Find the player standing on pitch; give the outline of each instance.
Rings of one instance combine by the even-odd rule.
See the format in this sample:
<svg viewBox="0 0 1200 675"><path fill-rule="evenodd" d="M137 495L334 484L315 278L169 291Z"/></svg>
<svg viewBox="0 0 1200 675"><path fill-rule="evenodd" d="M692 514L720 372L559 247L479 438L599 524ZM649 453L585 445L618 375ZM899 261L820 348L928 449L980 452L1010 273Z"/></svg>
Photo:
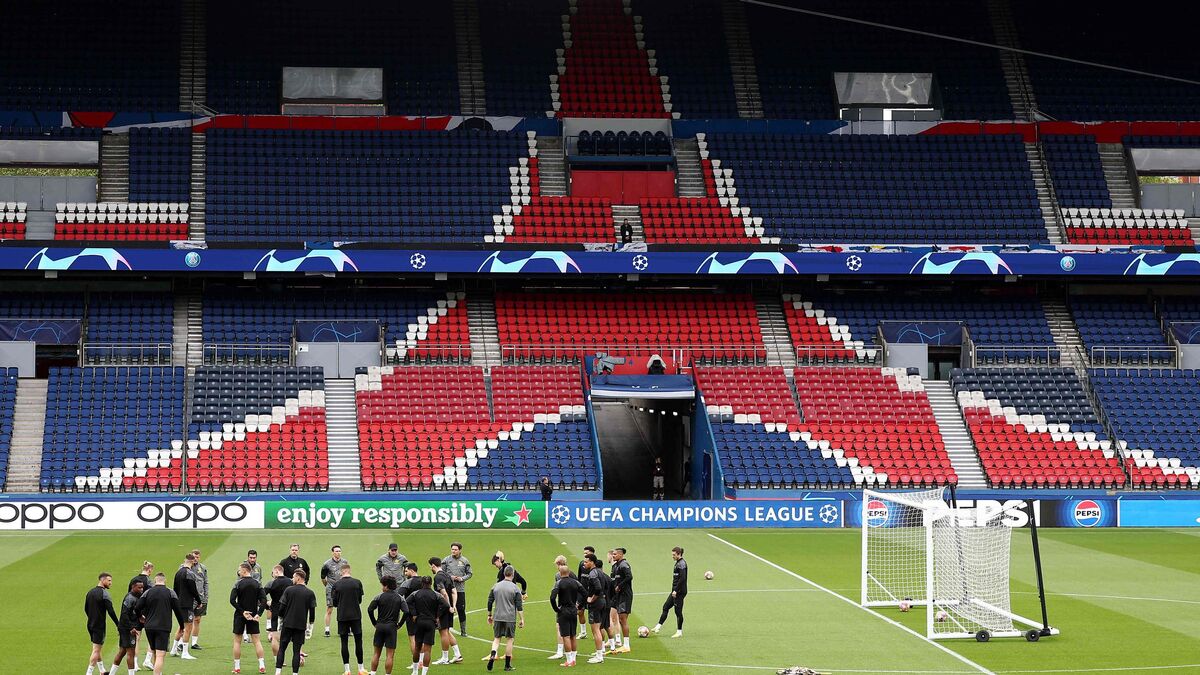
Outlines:
<svg viewBox="0 0 1200 675"><path fill-rule="evenodd" d="M283 569L283 576L292 580L295 570L300 569L304 571L306 580L311 579L312 575L310 567L306 560L298 555L300 548L299 544L291 544L289 555L282 559L279 564Z"/></svg>
<svg viewBox="0 0 1200 675"><path fill-rule="evenodd" d="M601 634L608 626L609 613L606 600L610 591L611 579L602 571L602 564L595 555L590 555L585 559L586 581L585 587L587 594L588 620L596 648L594 655L589 659L588 663L602 663L604 659L604 642Z"/></svg>
<svg viewBox="0 0 1200 675"><path fill-rule="evenodd" d="M137 671L136 648L140 627L140 622L134 610L137 602L146 588L140 579L134 579L128 592L122 602L119 618L117 623L119 651L114 659L110 672L114 675L118 672L122 660L126 660L129 674Z"/></svg>
<svg viewBox="0 0 1200 675"><path fill-rule="evenodd" d="M277 613L279 618L280 630L279 648L276 657L276 675L281 675L289 644L293 645L292 668L292 675L298 675L302 662L302 648L305 640L311 637L313 622L315 624L316 594L306 586L307 576L302 569L297 569L292 576L293 584L284 591L279 604Z"/></svg>
<svg viewBox="0 0 1200 675"><path fill-rule="evenodd" d="M331 549L331 558L325 561L320 570L320 579L325 589L326 607L325 616L324 637L329 638L331 634L330 627L334 607L332 595L333 585L341 576L342 565L346 562L342 557L342 548L335 544Z"/></svg>
<svg viewBox="0 0 1200 675"><path fill-rule="evenodd" d="M399 625L408 611L407 604L403 596L397 592L396 579L386 574L380 581L382 592L373 599L368 606L367 615L375 630L373 640L374 651L371 664L370 675L376 675L381 654L386 648L385 675L392 675Z"/></svg>
<svg viewBox="0 0 1200 675"><path fill-rule="evenodd" d="M251 549L247 551L246 559L242 562L250 566L251 572L250 577L262 586L262 568L257 562L257 550ZM243 635L243 642L248 643L251 641L248 633Z"/></svg>
<svg viewBox="0 0 1200 675"><path fill-rule="evenodd" d="M489 671L493 669L501 639L506 639L505 662L505 671L509 672L514 670L511 664L513 646L516 630L524 627L523 593L514 582L515 570L510 566L505 566L501 571L503 579L495 584L489 593L487 603L489 624L493 626L493 639L487 667Z"/></svg>
<svg viewBox="0 0 1200 675"><path fill-rule="evenodd" d="M396 586L396 593L407 600L408 596L420 588L420 578L417 563L410 561L404 565L404 580ZM403 620L408 638L410 650L414 655L414 669L419 651L416 646L415 635L415 625L412 612L406 609Z"/></svg>
<svg viewBox="0 0 1200 675"><path fill-rule="evenodd" d="M272 571L272 579L265 589L268 596L268 605L270 613L270 618L268 626L268 639L271 645L273 655L277 655L279 648L280 615L279 608L283 594L293 583L290 577L285 577L282 565L275 565Z"/></svg>
<svg viewBox="0 0 1200 675"><path fill-rule="evenodd" d="M101 651L106 637L106 616L112 619L113 624L119 628L119 620L114 610L109 589L112 584L112 575L106 572L99 575L97 585L86 594L84 608L87 619L87 628L90 638L92 647L87 671L88 675L92 675L97 664L101 674L107 673Z"/></svg>
<svg viewBox="0 0 1200 675"><path fill-rule="evenodd" d="M572 667L576 664L577 650L577 638L575 634L578 608L585 598L586 592L583 586L569 569L564 558L557 566L558 578L550 596L550 605L556 616L557 630L560 639L558 656L565 656L565 661L559 666Z"/></svg>
<svg viewBox="0 0 1200 675"><path fill-rule="evenodd" d="M351 674L348 643L350 634L354 635L356 662L358 666L357 674L362 675L366 672L363 667L362 622L361 603L365 593L361 581L352 577L350 563L343 562L340 572L340 578L331 584L332 601L337 610L338 632L341 645L341 652L345 675Z"/></svg>
<svg viewBox="0 0 1200 675"><path fill-rule="evenodd" d="M176 573L173 582L173 589L180 603L184 618L176 634L174 643L171 649L171 653L181 652L181 658L187 660L193 660L197 657L192 656L189 650L191 634L193 629L194 613L199 597L198 581L192 569L195 564L195 555L189 552L185 555L185 560Z"/></svg>
<svg viewBox="0 0 1200 675"><path fill-rule="evenodd" d="M239 565L239 579L231 591L230 602L234 609L232 628L233 642L233 674L241 673L241 665L242 635L249 635L253 642L258 660L258 673L266 673L264 651L260 638L260 618L266 607L266 594L260 583L252 577L253 569L247 561Z"/></svg>
<svg viewBox="0 0 1200 675"><path fill-rule="evenodd" d="M672 586L672 590L663 606L661 615L658 622L651 631L657 635L667 618L669 612L673 607L677 620L677 631L670 637L677 638L684 636L682 631L684 620L683 611L685 597L687 593L687 565L684 559L684 548L676 546L672 550L672 557L674 561Z"/></svg>
<svg viewBox="0 0 1200 675"><path fill-rule="evenodd" d="M170 639L173 616L181 626L188 617L175 592L166 586L166 576L161 572L155 575L153 587L142 594L133 610L142 620L152 659L154 675L162 675L162 670Z"/></svg>
<svg viewBox="0 0 1200 675"><path fill-rule="evenodd" d="M583 556L577 566L577 579L586 586L586 582L587 570L585 565L587 556L591 555L595 556L595 547L586 545L583 549ZM586 603L581 603L578 615L579 630L578 639L583 639L590 636L586 614Z"/></svg>
<svg viewBox="0 0 1200 675"><path fill-rule="evenodd" d="M201 549L195 549L191 552L195 558L195 563L192 570L196 577L199 594L197 607L194 612L194 619L190 643L192 649L202 649L199 642L202 618L207 614L209 598L209 584L207 567L201 561Z"/></svg>
<svg viewBox="0 0 1200 675"><path fill-rule="evenodd" d="M564 638L560 633L559 627L556 624L555 632L557 648L555 653L548 657L548 660L555 660L563 658L565 654L564 645ZM555 572L554 577L554 583L552 586L552 594L559 582L559 568L567 565L567 558L560 554L555 558L554 565ZM574 572L570 572L568 567L569 578L578 579ZM577 621L577 617L575 621L570 625L574 625ZM571 638L575 637L573 632Z"/></svg>
<svg viewBox="0 0 1200 675"><path fill-rule="evenodd" d="M432 647L440 616L453 611L444 595L436 593L431 589L433 584L430 577L421 577L421 588L408 596L409 611L414 621L417 652L414 656L414 675L428 675Z"/></svg>
<svg viewBox="0 0 1200 675"><path fill-rule="evenodd" d="M460 624L460 636L467 636L466 627L466 620L465 583L471 579L473 574L470 562L462 554L462 544L454 541L451 545L451 554L442 560L442 565L455 584L456 596L456 604L452 606L457 610Z"/></svg>
<svg viewBox="0 0 1200 675"><path fill-rule="evenodd" d="M626 559L626 548L616 548L613 552L614 563L611 568L613 589L614 608L618 618L618 636L623 639L622 644L614 644L613 653L627 653L631 652L628 619L632 609L634 593L633 588L633 576L630 564Z"/></svg>
<svg viewBox="0 0 1200 675"><path fill-rule="evenodd" d="M456 603L457 588L452 576L442 567L442 561L435 557L430 557L429 562L433 575L432 586L434 591L443 597L451 609L442 613L438 618L438 628L441 638L442 656L432 665L443 665L463 662L457 641L452 633L454 610ZM454 658L450 657L451 648L453 648Z"/></svg>
<svg viewBox="0 0 1200 675"><path fill-rule="evenodd" d="M375 566L377 577L380 581L386 576L390 576L398 583L404 576L404 568L408 561L406 557L398 551L398 543L390 543L388 551L377 559Z"/></svg>
<svg viewBox="0 0 1200 675"><path fill-rule="evenodd" d="M141 581L143 585L143 594L153 586L154 564L149 561L144 561L142 565L141 572L133 577L128 584L128 589L131 591L136 581ZM150 650L147 650L142 666L148 669L153 669L153 656ZM139 633L139 640L145 632Z"/></svg>

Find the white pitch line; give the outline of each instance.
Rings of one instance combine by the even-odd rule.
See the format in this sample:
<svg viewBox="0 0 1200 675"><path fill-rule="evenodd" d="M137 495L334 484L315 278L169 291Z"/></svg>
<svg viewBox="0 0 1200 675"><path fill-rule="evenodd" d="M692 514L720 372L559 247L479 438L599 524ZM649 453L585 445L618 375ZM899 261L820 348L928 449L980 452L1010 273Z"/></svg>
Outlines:
<svg viewBox="0 0 1200 675"><path fill-rule="evenodd" d="M1152 666L1122 667L1083 669L1025 670L1017 670L997 671L1001 675L1034 674L1069 673L1091 673L1156 671L1200 668L1200 664L1188 664L1184 665Z"/></svg>
<svg viewBox="0 0 1200 675"><path fill-rule="evenodd" d="M824 592L884 621L916 637L960 661L966 665L985 675L997 675L994 672L943 645L936 642L904 625L869 608L862 607L859 603L851 599L825 587L733 543L711 533L706 533L712 538L740 552L819 590Z"/></svg>
<svg viewBox="0 0 1200 675"><path fill-rule="evenodd" d="M1061 592L1047 592L1047 595L1076 598L1090 598L1150 602L1156 602L1173 603L1195 605L1200 605L1200 600L1193 600L1129 596L1093 594L1067 593ZM1038 595L1033 591L1014 591L1013 594L1030 595Z"/></svg>

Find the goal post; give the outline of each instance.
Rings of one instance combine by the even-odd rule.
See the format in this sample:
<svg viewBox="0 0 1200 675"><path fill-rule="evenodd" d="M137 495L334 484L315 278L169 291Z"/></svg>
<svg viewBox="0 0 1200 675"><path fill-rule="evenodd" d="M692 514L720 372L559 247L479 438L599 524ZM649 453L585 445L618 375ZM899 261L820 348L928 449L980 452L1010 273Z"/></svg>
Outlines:
<svg viewBox="0 0 1200 675"><path fill-rule="evenodd" d="M865 607L925 608L925 634L932 639L972 638L983 641L995 637L1024 636L1032 642L1042 636L1058 634L1057 630L1012 613L1010 585L1011 529L1002 522L1002 513L978 513L973 509L954 509L947 503L945 488L905 492L883 492L865 490L862 501L861 604Z"/></svg>

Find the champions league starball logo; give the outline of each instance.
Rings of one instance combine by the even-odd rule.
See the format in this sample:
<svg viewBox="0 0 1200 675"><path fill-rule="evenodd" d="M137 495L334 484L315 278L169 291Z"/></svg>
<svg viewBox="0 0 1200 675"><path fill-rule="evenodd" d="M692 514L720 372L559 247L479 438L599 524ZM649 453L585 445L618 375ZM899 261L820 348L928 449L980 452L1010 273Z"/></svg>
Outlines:
<svg viewBox="0 0 1200 675"><path fill-rule="evenodd" d="M861 257L856 255L852 255L847 258L845 263L848 270L855 272L860 271L863 265L863 261Z"/></svg>
<svg viewBox="0 0 1200 675"><path fill-rule="evenodd" d="M567 506L560 504L554 507L551 511L551 518L554 523L561 526L567 524L571 519L570 511Z"/></svg>
<svg viewBox="0 0 1200 675"><path fill-rule="evenodd" d="M644 255L638 255L633 258L632 263L633 267L640 272L644 271L648 268L649 262L648 258Z"/></svg>
<svg viewBox="0 0 1200 675"><path fill-rule="evenodd" d="M829 524L833 524L839 521L839 511L836 505L830 504L826 504L821 507L818 512L818 516L822 522Z"/></svg>
<svg viewBox="0 0 1200 675"><path fill-rule="evenodd" d="M409 262L411 267L418 270L423 269L427 263L426 257L421 253L415 253L410 256Z"/></svg>

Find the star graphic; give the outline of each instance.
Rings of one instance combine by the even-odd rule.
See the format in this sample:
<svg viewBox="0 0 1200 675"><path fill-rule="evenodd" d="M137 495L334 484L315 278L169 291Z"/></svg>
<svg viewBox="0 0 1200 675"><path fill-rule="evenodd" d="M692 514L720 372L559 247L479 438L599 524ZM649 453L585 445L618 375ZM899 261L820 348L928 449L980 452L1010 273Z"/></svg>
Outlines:
<svg viewBox="0 0 1200 675"><path fill-rule="evenodd" d="M511 515L506 517L505 521L519 527L522 524L530 523L529 517L532 511L528 509L525 503L522 503L521 509L516 511Z"/></svg>

